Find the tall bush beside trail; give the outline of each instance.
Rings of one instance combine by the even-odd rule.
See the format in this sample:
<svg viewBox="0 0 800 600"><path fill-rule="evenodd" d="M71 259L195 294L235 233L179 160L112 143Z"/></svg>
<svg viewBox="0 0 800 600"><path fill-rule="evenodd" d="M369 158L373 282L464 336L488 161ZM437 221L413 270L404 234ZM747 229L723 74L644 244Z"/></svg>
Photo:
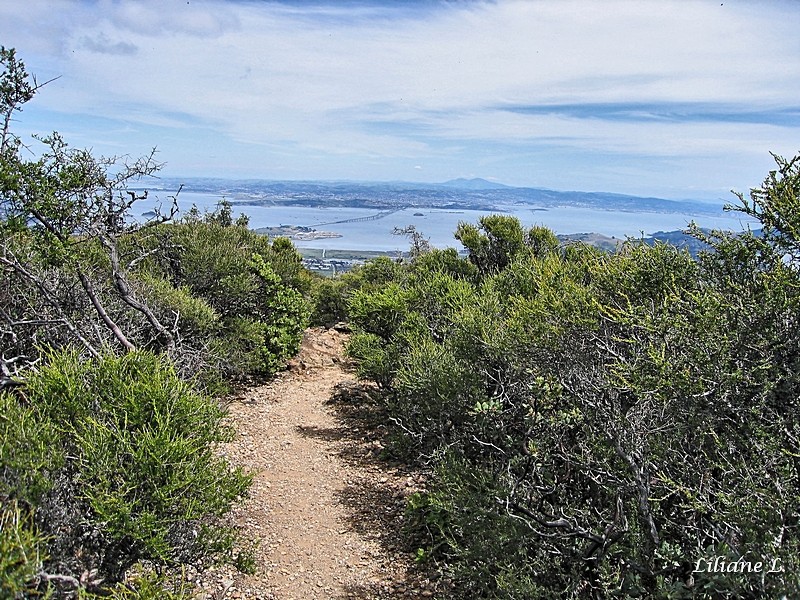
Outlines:
<svg viewBox="0 0 800 600"><path fill-rule="evenodd" d="M357 274L357 278L365 285L378 287L391 282L399 282L404 278L406 269L405 266L385 256L381 256L369 261L353 272Z"/></svg>
<svg viewBox="0 0 800 600"><path fill-rule="evenodd" d="M0 492L6 521L13 516L13 502L32 511L41 565L40 583L72 581L99 590L114 586L136 564L143 560L159 568L183 565L207 566L211 560L236 561L235 534L222 517L246 493L252 479L215 452L216 445L231 440L232 430L224 424L225 413L216 401L198 394L178 377L165 357L137 351L121 357L108 356L96 361L81 360L74 352L49 355L46 364L30 377L22 394L2 396L9 415L22 414L27 422L39 425L35 432L23 426L16 427L16 442L29 437L28 444L2 445ZM45 445L55 461L38 451Z"/></svg>
<svg viewBox="0 0 800 600"><path fill-rule="evenodd" d="M456 279L472 282L478 277L478 269L468 260L462 257L452 248L446 249L432 249L416 257L409 266L409 270L412 274L417 273L423 274L433 272L439 272L447 274Z"/></svg>
<svg viewBox="0 0 800 600"><path fill-rule="evenodd" d="M395 276L381 285L364 285L350 294L348 301L348 313L355 332L348 347L348 353L359 361L360 376L374 380L383 386L388 386L403 362L406 352L426 336L421 329L426 331L431 340L437 343L449 334L455 313L463 302L474 294L471 284L439 270L416 272L406 266L397 266L404 271L403 277Z"/></svg>
<svg viewBox="0 0 800 600"><path fill-rule="evenodd" d="M347 320L347 302L351 289L343 275L335 278L320 276L314 278L311 289L311 301L312 305L311 318L311 324L319 326L332 327L338 323Z"/></svg>
<svg viewBox="0 0 800 600"><path fill-rule="evenodd" d="M162 311L177 315L187 335L181 340L191 351L185 353L189 358L199 353L204 372L219 372L229 378L242 379L252 376L270 376L299 349L303 331L309 321L310 307L302 294L310 285L299 256L289 240L279 239L272 243L267 238L238 225L221 225L212 214L205 219L161 226L138 237L133 244L154 250L162 249L140 264L137 274L148 290L147 294Z"/></svg>
<svg viewBox="0 0 800 600"><path fill-rule="evenodd" d="M274 272L280 277L281 283L306 295L310 294L312 285L312 275L302 264L302 256L289 238L279 237L271 241L269 253L263 256L270 264Z"/></svg>
<svg viewBox="0 0 800 600"><path fill-rule="evenodd" d="M252 268L262 282L263 339L258 350L259 362L259 372L272 374L280 367L284 360L296 354L309 319L309 308L306 300L298 289L283 285L280 277L273 268L272 264L265 261L263 257L257 254L252 257Z"/></svg>
<svg viewBox="0 0 800 600"><path fill-rule="evenodd" d="M408 291L396 283L389 283L386 287L373 290L363 289L356 290L348 299L348 312L355 327L354 333L348 344L347 351L349 355L359 361L358 371L359 377L372 380L384 387L390 384L398 365L400 348L392 338L408 314Z"/></svg>
<svg viewBox="0 0 800 600"><path fill-rule="evenodd" d="M477 226L466 223L460 223L454 235L469 251L469 259L475 266L481 275L485 276L502 271L525 246L526 233L517 218L506 215L493 214L481 217ZM536 239L535 235L529 239Z"/></svg>

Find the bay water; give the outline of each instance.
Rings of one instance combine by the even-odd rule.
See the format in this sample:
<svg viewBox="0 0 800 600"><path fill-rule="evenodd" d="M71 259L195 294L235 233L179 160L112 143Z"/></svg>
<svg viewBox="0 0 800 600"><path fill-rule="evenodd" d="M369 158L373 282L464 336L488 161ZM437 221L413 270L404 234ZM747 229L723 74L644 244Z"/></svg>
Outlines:
<svg viewBox="0 0 800 600"><path fill-rule="evenodd" d="M414 207L400 210L378 219L365 221L341 222L387 212L381 210L351 207L309 207L278 205L261 206L235 204L233 208L234 218L243 213L249 217L250 227L254 229L284 225L303 226L336 233L342 237L310 240L295 240L295 246L310 248L393 251L408 250L407 238L391 234L394 229L412 225L436 247L461 247L453 234L459 222L476 223L481 216L489 214L505 214L517 217L524 226L543 225L558 234L597 233L622 239L628 236L636 238L662 231L683 230L692 221L705 228L739 231L753 225L753 221L736 212L723 212L721 204L717 212L692 213L690 208L686 213L624 211L568 206L551 207L545 210L528 204L496 205L494 211L438 209ZM181 192L178 198L179 209L183 214L194 205L202 212L214 210L224 196L211 193ZM150 199L136 202L133 208L135 219L145 221L149 212L160 203L166 208L170 203L169 194L151 194Z"/></svg>

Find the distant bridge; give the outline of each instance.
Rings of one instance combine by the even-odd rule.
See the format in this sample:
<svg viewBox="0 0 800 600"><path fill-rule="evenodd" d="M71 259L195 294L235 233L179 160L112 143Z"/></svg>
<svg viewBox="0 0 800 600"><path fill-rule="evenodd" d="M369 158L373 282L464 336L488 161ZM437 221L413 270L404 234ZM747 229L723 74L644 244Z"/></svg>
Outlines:
<svg viewBox="0 0 800 600"><path fill-rule="evenodd" d="M320 223L310 226L314 228L324 226L338 224L361 222L372 221L381 219L402 210L401 208L381 212L376 214L361 217L353 218L329 222Z"/></svg>

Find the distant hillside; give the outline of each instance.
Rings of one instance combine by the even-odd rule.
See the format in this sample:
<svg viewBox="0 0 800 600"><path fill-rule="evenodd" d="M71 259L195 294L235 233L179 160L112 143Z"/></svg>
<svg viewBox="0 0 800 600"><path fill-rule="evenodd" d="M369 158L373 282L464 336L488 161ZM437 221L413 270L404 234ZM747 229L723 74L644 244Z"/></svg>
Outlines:
<svg viewBox="0 0 800 600"><path fill-rule="evenodd" d="M480 178L465 179L464 177L443 182L440 186L450 188L468 190L484 190L507 189L511 187L506 185L490 181Z"/></svg>
<svg viewBox="0 0 800 600"><path fill-rule="evenodd" d="M682 249L686 249L692 256L697 257L700 252L712 250L709 245L688 233L687 230L674 230L670 231L659 231L641 238L633 237L632 240L640 240L651 246L660 243L666 243ZM594 246L607 251L614 251L625 239L593 232L591 233L561 234L557 236L563 243L578 242ZM713 230L706 228L701 228L702 233L711 234ZM761 236L761 229L753 229L753 235Z"/></svg>
<svg viewBox="0 0 800 600"><path fill-rule="evenodd" d="M566 206L632 212L676 213L698 215L719 215L720 207L690 200L682 201L599 192L561 191L539 188L512 187L478 178L472 179L457 179L439 184L411 182L288 181L258 180L233 180L206 178L162 178L154 185L163 190L177 190L182 185L186 192L212 193L223 195L237 205L285 205L319 207L354 207L384 210L393 210L410 207L452 209L492 210L496 207L511 204L525 204L540 209Z"/></svg>

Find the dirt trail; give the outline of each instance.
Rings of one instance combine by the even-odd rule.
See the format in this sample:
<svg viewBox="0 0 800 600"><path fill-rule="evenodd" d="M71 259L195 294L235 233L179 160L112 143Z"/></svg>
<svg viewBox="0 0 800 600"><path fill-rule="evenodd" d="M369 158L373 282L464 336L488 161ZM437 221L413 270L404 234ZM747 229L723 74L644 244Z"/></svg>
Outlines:
<svg viewBox="0 0 800 600"><path fill-rule="evenodd" d="M344 335L335 330L312 329L307 332L299 355L275 381L249 391L230 405L230 414L238 437L223 450L232 461L256 474L250 497L232 516L248 538L258 541L255 575L246 576L227 570L208 572L201 578L201 599L246 598L269 600L424 598L434 596L435 585L415 570L409 553L400 550L399 533L406 496L420 487L417 478L380 458L382 430L376 404L370 400L369 389L358 383L341 359Z"/></svg>

